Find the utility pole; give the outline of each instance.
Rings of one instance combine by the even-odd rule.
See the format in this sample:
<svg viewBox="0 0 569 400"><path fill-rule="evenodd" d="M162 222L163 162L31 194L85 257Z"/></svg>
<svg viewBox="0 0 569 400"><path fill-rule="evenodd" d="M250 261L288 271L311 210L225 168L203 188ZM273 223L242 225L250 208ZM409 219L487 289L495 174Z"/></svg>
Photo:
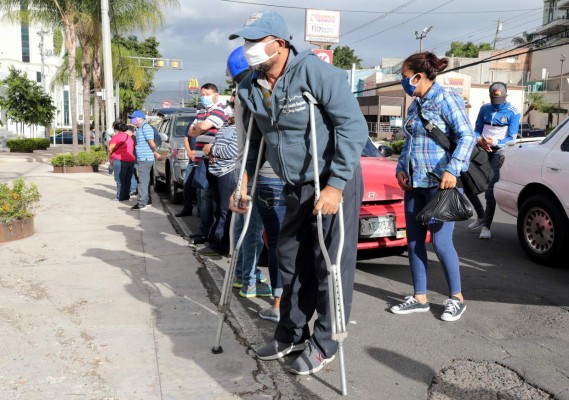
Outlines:
<svg viewBox="0 0 569 400"><path fill-rule="evenodd" d="M497 27L494 40L493 43L493 49L495 49L498 36L498 34L501 30L502 32L503 25L501 20L499 18L498 20Z"/></svg>
<svg viewBox="0 0 569 400"><path fill-rule="evenodd" d="M112 126L114 119L113 112L114 114L113 78L112 64L111 43L110 19L109 14L109 0L102 0L101 3L102 24L103 54L104 85L105 89L105 107L106 123L107 137L110 137L112 132Z"/></svg>
<svg viewBox="0 0 569 400"><path fill-rule="evenodd" d="M427 35L430 30L433 29L433 26L429 26L431 27L427 27L420 33L417 31L415 31L415 35L417 40L419 40L419 52L423 52L422 41Z"/></svg>
<svg viewBox="0 0 569 400"><path fill-rule="evenodd" d="M562 86L563 64L566 58L562 53L560 59L561 64L560 68L559 87L558 101L557 120L557 125L559 125L559 120L560 108L561 100Z"/></svg>

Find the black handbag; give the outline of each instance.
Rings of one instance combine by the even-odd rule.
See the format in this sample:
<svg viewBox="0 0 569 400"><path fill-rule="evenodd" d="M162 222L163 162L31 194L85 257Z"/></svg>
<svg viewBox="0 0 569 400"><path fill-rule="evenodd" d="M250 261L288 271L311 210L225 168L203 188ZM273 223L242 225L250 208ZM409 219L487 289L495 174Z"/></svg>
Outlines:
<svg viewBox="0 0 569 400"><path fill-rule="evenodd" d="M426 225L443 222L468 220L472 217L473 213L472 207L466 196L458 190L459 189L455 187L451 189L439 189L436 195L419 213L416 217L417 221L424 225Z"/></svg>
<svg viewBox="0 0 569 400"><path fill-rule="evenodd" d="M197 165L194 169L194 173L192 183L193 186L200 189L206 189L210 186L207 177L207 169L206 162L203 158Z"/></svg>

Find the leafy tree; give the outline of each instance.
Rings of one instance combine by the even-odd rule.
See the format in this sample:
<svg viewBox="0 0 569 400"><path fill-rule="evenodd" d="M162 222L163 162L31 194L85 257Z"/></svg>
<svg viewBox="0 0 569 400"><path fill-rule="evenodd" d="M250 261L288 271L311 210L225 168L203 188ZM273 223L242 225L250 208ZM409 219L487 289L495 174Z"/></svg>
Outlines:
<svg viewBox="0 0 569 400"><path fill-rule="evenodd" d="M7 87L5 96L0 97L0 106L6 110L6 116L17 124L20 123L23 132L23 125L41 125L46 126L50 124L53 119L56 107L53 106L51 97L44 92L42 87L34 81L28 79L25 73L10 66L8 77L0 82Z"/></svg>
<svg viewBox="0 0 569 400"><path fill-rule="evenodd" d="M485 51L492 50L492 45L489 43L480 43L477 45L470 41L465 43L464 42L452 41L450 49L444 54L447 56L477 58L480 51Z"/></svg>
<svg viewBox="0 0 569 400"><path fill-rule="evenodd" d="M333 58L333 65L342 69L352 69L352 64L356 64L356 68L361 69L362 67L361 63L362 61L355 53L353 49L348 46L339 46L334 49Z"/></svg>

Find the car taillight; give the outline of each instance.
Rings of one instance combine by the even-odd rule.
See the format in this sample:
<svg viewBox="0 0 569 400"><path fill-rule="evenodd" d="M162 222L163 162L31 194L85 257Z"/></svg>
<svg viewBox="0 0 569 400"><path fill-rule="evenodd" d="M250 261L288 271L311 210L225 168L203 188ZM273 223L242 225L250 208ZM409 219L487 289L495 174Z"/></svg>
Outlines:
<svg viewBox="0 0 569 400"><path fill-rule="evenodd" d="M178 159L188 159L188 155L185 149L174 149L173 152L173 156Z"/></svg>

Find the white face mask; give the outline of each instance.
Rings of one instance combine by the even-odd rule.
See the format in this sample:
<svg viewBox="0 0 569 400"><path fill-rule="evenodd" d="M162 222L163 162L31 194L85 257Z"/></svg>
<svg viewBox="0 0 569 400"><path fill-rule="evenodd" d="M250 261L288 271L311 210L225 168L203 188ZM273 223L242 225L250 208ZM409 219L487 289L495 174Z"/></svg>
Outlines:
<svg viewBox="0 0 569 400"><path fill-rule="evenodd" d="M245 41L243 48L245 57L250 67L251 66L255 66L263 63L277 55L278 51L270 56L269 57L265 51L265 46L268 44L276 41L276 38L268 42L251 42Z"/></svg>

